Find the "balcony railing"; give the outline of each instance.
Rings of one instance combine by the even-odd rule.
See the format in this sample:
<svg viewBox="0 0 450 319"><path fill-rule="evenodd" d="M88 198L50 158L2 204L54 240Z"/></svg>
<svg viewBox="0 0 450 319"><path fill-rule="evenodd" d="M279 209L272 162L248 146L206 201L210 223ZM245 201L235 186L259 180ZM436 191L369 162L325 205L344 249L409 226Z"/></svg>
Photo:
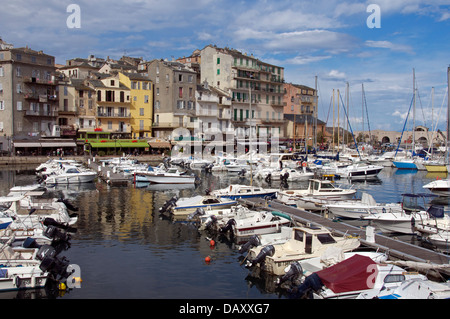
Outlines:
<svg viewBox="0 0 450 319"><path fill-rule="evenodd" d="M131 114L123 113L118 113L114 112L110 113L106 112L107 113L102 112L98 112L97 115L98 117L115 118L131 118Z"/></svg>
<svg viewBox="0 0 450 319"><path fill-rule="evenodd" d="M58 111L52 111L34 110L26 110L25 115L28 116L32 116L49 117L57 117L58 115Z"/></svg>

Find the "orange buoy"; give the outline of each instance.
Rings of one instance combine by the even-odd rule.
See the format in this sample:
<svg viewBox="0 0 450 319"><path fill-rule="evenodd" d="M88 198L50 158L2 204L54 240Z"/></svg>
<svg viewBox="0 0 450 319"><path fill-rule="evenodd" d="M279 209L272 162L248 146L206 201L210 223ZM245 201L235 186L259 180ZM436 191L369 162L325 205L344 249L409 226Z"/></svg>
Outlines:
<svg viewBox="0 0 450 319"><path fill-rule="evenodd" d="M211 261L211 257L209 256L208 255L205 259L205 262L208 263Z"/></svg>
<svg viewBox="0 0 450 319"><path fill-rule="evenodd" d="M210 242L210 246L215 246L215 241L211 239Z"/></svg>

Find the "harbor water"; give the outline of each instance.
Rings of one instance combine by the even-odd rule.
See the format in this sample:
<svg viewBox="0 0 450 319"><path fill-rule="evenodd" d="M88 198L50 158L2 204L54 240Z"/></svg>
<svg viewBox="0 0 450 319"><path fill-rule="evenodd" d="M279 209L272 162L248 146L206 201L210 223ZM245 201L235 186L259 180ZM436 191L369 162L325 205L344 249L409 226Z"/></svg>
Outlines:
<svg viewBox="0 0 450 319"><path fill-rule="evenodd" d="M122 299L272 299L289 298L283 292L267 288L263 281L250 278L248 270L240 264L237 245L225 237L214 238L216 244L211 246L208 234L200 232L192 225L182 222L174 222L168 216L160 215L158 209L172 196L187 197L203 194L208 190L223 188L232 183L250 184L250 180L222 173L209 173L194 171L203 181L198 187L182 187L151 185L110 186L100 181L88 184L52 187L47 189L47 196L68 199L78 210L77 233L73 235L68 249L60 254L80 267L82 281L80 287L61 293L48 290L0 293L0 298ZM394 168L384 168L375 180L352 182L341 180L336 182L344 186L356 188L360 197L361 192L369 192L377 202L399 202L402 198L401 194L415 192L427 193L421 186L437 178L446 178L446 174L431 174L424 171L399 170ZM37 183L33 167L7 167L0 170L0 195L5 197L11 187ZM401 236L401 239L420 245L420 241L413 236ZM307 187L307 182L289 183L291 189ZM440 202L448 210L449 201ZM280 185L275 182L271 186L276 189ZM268 186L263 180L257 185ZM354 221L363 227L365 222ZM204 260L210 256L210 263Z"/></svg>

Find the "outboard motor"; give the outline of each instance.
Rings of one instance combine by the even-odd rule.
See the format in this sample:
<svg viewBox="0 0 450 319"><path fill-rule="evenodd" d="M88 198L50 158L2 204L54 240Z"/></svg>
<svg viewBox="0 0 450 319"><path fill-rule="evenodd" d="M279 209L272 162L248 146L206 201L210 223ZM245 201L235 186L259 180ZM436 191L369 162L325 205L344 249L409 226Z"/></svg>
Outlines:
<svg viewBox="0 0 450 319"><path fill-rule="evenodd" d="M272 180L272 176L271 173L268 173L266 177L265 176L265 181L270 184Z"/></svg>
<svg viewBox="0 0 450 319"><path fill-rule="evenodd" d="M170 199L171 200L166 201L166 202L161 208L160 206L159 212L161 213L165 213L166 211L172 207L176 206L176 201L177 203L178 198L179 197L175 196Z"/></svg>
<svg viewBox="0 0 450 319"><path fill-rule="evenodd" d="M191 220L192 219L196 216L201 216L205 214L205 212L203 208L202 207L198 207L200 208L197 208L195 212L192 213L187 216L187 220Z"/></svg>
<svg viewBox="0 0 450 319"><path fill-rule="evenodd" d="M282 276L279 280L278 284L281 284L287 281L289 281L297 286L299 283L300 278L303 276L303 271L302 267L298 261L296 261L290 265L286 268L285 275Z"/></svg>
<svg viewBox="0 0 450 319"><path fill-rule="evenodd" d="M268 256L272 257L275 252L275 248L273 245L269 245L263 248L262 248L260 252L253 261L250 261L247 265L248 268L250 268L256 264L264 262L266 257Z"/></svg>
<svg viewBox="0 0 450 319"><path fill-rule="evenodd" d="M291 298L311 298L314 291L319 291L323 286L323 284L319 276L315 273L314 273L307 277L306 277L303 283L294 289L290 291L292 295L291 294Z"/></svg>
<svg viewBox="0 0 450 319"><path fill-rule="evenodd" d="M44 226L53 226L61 229L71 233L76 233L77 231L77 229L68 225L63 224L58 222L52 218L46 217L43 222Z"/></svg>
<svg viewBox="0 0 450 319"><path fill-rule="evenodd" d="M246 169L242 169L238 174L239 177L245 177L246 171Z"/></svg>
<svg viewBox="0 0 450 319"><path fill-rule="evenodd" d="M205 229L211 229L213 225L215 225L217 222L217 217L214 215L212 215L212 216L208 218L207 222L205 224Z"/></svg>
<svg viewBox="0 0 450 319"><path fill-rule="evenodd" d="M236 224L236 223L234 219L230 219L225 226L224 226L220 228L220 232L225 233L231 230L232 230L232 226Z"/></svg>
<svg viewBox="0 0 450 319"><path fill-rule="evenodd" d="M251 248L259 246L261 243L260 239L257 235L253 235L244 245L243 244L239 250L239 254L240 252L241 254L246 252Z"/></svg>

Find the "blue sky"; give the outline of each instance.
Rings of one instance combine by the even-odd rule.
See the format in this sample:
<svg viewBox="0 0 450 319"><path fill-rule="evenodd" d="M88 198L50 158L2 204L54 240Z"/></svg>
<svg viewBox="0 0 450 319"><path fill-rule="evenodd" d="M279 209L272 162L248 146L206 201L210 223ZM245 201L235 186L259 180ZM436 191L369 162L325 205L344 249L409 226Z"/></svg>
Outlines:
<svg viewBox="0 0 450 319"><path fill-rule="evenodd" d="M331 98L333 89L340 90L344 100L347 81L350 89L350 123L354 131L362 128L362 83L364 88L371 129L402 130L413 92L413 69L415 69L418 97L416 107L416 123L434 127L439 118L438 127L445 130L447 110L446 90L447 86L447 68L450 64L450 0L425 1L421 0L396 0L342 1L326 0L306 1L290 0L268 1L208 0L121 0L106 0L32 1L20 0L10 1L0 0L0 36L7 42L19 47L27 45L32 48L55 56L57 63L64 64L66 59L91 55L102 57L120 58L124 54L150 60L156 58L176 58L189 55L196 49L200 49L209 44L237 49L254 55L262 60L285 68L285 81L314 87L317 75L319 92L319 118L333 125ZM366 12L369 4L375 4L380 8L381 28L368 28L366 21L373 12ZM67 18L73 13L66 10L71 3L80 7L81 28L67 28ZM431 102L431 87L435 87L434 108Z"/></svg>

